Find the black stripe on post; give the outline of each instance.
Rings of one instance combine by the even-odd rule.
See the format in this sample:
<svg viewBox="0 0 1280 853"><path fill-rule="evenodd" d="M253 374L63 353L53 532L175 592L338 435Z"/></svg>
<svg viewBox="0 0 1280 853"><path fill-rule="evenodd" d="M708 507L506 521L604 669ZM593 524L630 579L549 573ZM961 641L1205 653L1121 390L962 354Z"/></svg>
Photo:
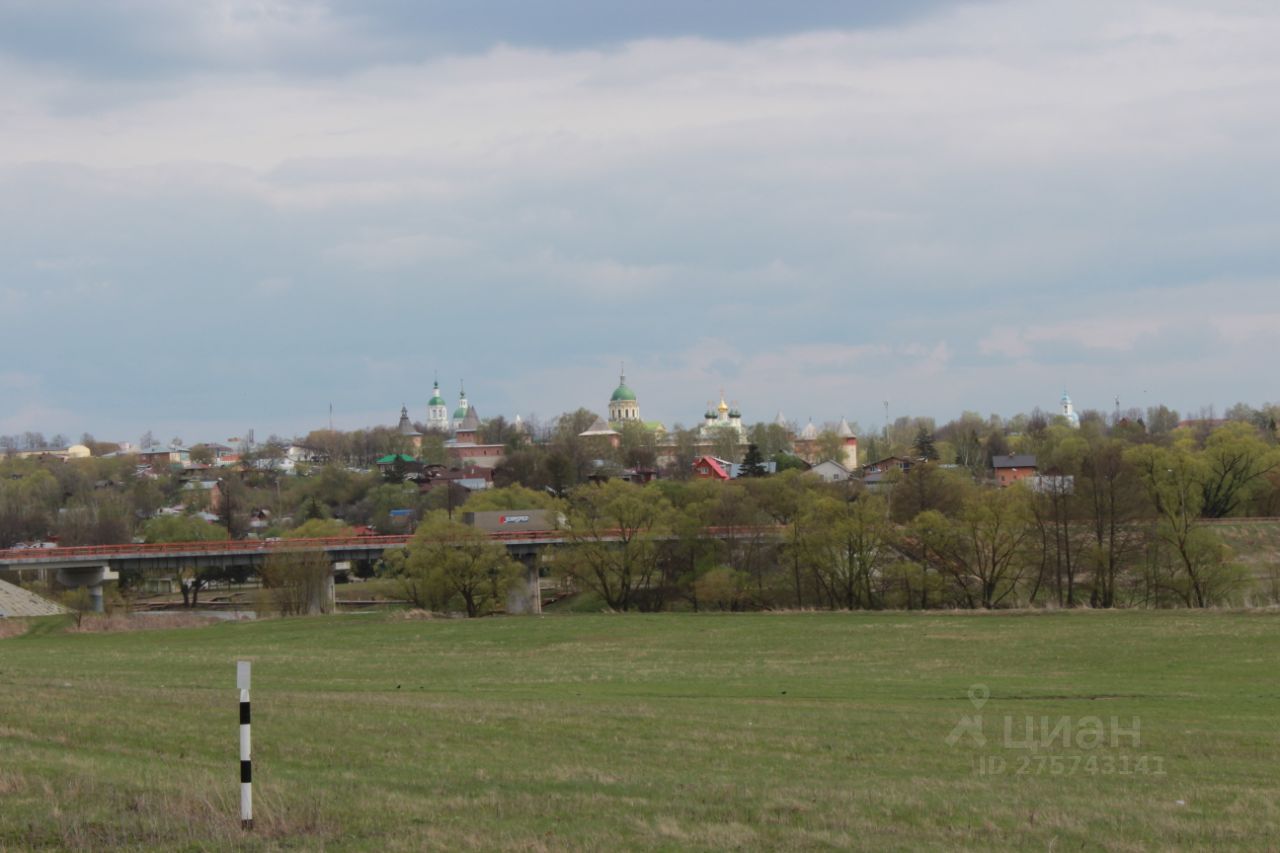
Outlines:
<svg viewBox="0 0 1280 853"><path fill-rule="evenodd" d="M242 760L240 763L240 779L241 783L251 783L251 760Z"/></svg>
<svg viewBox="0 0 1280 853"><path fill-rule="evenodd" d="M244 701L239 703L240 723L242 725L246 725L250 724L250 702Z"/></svg>

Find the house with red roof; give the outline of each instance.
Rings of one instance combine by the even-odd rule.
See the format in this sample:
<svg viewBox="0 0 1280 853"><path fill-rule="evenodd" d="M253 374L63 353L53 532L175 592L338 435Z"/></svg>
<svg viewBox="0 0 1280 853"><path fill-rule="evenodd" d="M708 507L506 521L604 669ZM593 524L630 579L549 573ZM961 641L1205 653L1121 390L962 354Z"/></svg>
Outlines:
<svg viewBox="0 0 1280 853"><path fill-rule="evenodd" d="M730 471L731 463L710 455L704 455L696 458L692 465L694 479L711 479L726 480L730 479Z"/></svg>

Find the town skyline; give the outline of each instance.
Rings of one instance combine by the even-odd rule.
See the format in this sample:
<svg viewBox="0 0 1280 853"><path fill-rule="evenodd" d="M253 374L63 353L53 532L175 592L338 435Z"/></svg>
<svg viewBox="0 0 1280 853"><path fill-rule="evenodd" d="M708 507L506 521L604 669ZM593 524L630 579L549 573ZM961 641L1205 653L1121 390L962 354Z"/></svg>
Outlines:
<svg viewBox="0 0 1280 853"><path fill-rule="evenodd" d="M743 424L774 423L780 413L796 434L811 422L819 430L836 427L844 420L859 436L880 434L886 424L884 414L887 403L889 425L900 419L931 419L939 426L970 413L1007 420L1039 411L1051 417L1061 413L1062 396L1068 397L1076 414L1093 411L1110 420L1118 412L1126 417L1144 416L1148 407L1165 406L1186 419L1223 416L1230 407L1240 403L1259 408L1274 405L1270 400L1244 400L1182 408L1157 400L1144 400L1131 404L1114 397L1110 406L1083 404L1068 389L1014 411L986 411L974 408L936 414L894 410L893 401L880 400L878 419L861 419L841 413L825 416L797 415L782 409L757 411L723 388L684 417L669 419L656 414L644 387L629 374L616 374L613 383L593 400L584 400L551 413L500 410L487 406L482 383L480 395L465 390L465 402L476 410L482 423L499 416L511 424L517 420L549 428L558 417L585 409L609 421L609 396L625 375L625 383L635 391L643 421L660 423L668 432L681 428L696 429L703 425L704 415L723 401L740 411ZM203 420L165 421L152 425L138 424L122 433L83 427L24 430L0 435L40 434L48 438L61 435L73 444L84 432L93 435L96 440L132 444L144 433L150 433L158 445L168 444L171 436L183 438L183 444L239 442L249 433L260 442L270 435L299 440L311 432L331 428L344 432L380 427L393 428L403 408L412 423L430 427L428 402L438 386L452 421L466 382L461 380L453 393L435 375L418 403L406 402L367 413L367 419L334 406L331 420L327 406L316 423L298 423L294 426L212 419Z"/></svg>

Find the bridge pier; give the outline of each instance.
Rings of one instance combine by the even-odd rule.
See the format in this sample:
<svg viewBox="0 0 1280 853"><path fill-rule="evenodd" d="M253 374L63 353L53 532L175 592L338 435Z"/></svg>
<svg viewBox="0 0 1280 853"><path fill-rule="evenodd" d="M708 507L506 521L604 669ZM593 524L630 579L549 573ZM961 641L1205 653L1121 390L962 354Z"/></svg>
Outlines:
<svg viewBox="0 0 1280 853"><path fill-rule="evenodd" d="M76 566L62 567L57 570L57 582L63 586L71 588L87 587L92 611L96 613L104 613L103 582L118 579L118 573L112 570L108 564L98 566Z"/></svg>
<svg viewBox="0 0 1280 853"><path fill-rule="evenodd" d="M321 585L314 590L308 605L308 611L310 615L332 613L336 612L336 583L334 565L331 561L330 569Z"/></svg>

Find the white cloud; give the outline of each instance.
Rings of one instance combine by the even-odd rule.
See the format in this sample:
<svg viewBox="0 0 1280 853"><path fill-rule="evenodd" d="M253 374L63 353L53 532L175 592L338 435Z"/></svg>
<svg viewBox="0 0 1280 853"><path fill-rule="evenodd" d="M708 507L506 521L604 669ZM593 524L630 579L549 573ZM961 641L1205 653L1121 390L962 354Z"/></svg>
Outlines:
<svg viewBox="0 0 1280 853"><path fill-rule="evenodd" d="M45 355L67 380L61 404L84 394L71 365L119 362L138 395L119 404L145 419L169 406L133 332L157 301L194 318L215 292L237 302L245 348L298 379L293 390L249 390L198 362L189 367L210 408L298 408L348 392L352 412L398 407L411 367L423 363L472 378L516 374L493 389L512 410L576 408L599 384L597 366L625 356L665 390L667 417L692 417L723 382L748 406L874 421L885 396L940 417L957 408L1030 408L1043 388L1068 384L1098 398L1159 383L1195 403L1266 387L1270 331L1280 313L1280 227L1267 201L1279 190L1280 116L1269 106L1280 81L1280 12L1254 3L1036 1L970 4L900 26L741 41L646 39L609 48L560 51L502 46L467 56L363 64L349 73L271 72L264 56L343 49L373 55L379 39L316 5L213 3L181 26L202 70L179 77L98 80L0 58L0 258L6 269L0 312L7 320L53 310L71 329L66 352ZM1202 371L1218 356L1182 353L1205 338L1238 362L1227 384ZM248 300L289 298L296 323L270 325ZM32 373L33 331L19 323L13 371ZM146 340L176 345L179 334L149 322ZM301 355L324 339L323 370ZM343 368L358 355L388 369ZM467 321L448 322L465 296Z"/></svg>
<svg viewBox="0 0 1280 853"><path fill-rule="evenodd" d="M30 402L22 405L15 411L0 417L0 434L16 434L29 431L36 432L45 432L49 437L60 432L68 435L73 434L75 424L83 423L83 418L72 410L62 407L46 405L38 402Z"/></svg>
<svg viewBox="0 0 1280 853"><path fill-rule="evenodd" d="M979 351L986 355L999 355L1011 358L1024 358L1032 355L1037 345L1049 343L1070 345L1087 349L1120 352L1130 351L1144 338L1156 336L1167 328L1176 318L1103 314L1095 316L1048 324L1033 324L1022 328L1000 327L978 342Z"/></svg>
<svg viewBox="0 0 1280 853"><path fill-rule="evenodd" d="M474 251L474 244L470 241L437 234L414 233L410 234L370 234L358 235L325 251L326 257L367 270L384 270L418 265L426 261L463 257Z"/></svg>

